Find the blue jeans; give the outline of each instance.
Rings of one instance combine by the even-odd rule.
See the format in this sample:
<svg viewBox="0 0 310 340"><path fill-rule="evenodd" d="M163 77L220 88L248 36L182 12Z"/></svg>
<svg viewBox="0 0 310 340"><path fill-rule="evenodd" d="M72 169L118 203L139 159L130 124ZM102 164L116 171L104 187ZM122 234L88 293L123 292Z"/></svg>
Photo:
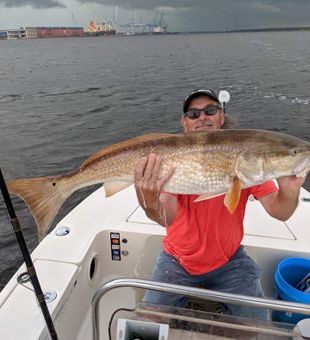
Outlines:
<svg viewBox="0 0 310 340"><path fill-rule="evenodd" d="M194 287L202 287L213 290L229 293L260 297L264 297L260 282L261 272L257 265L246 253L242 245L226 264L208 273L199 275L191 275L184 269L174 257L164 252L159 255L156 263L153 269L152 280L162 282ZM188 301L186 297L179 295L159 292L148 290L144 296L143 301L152 304L167 305L181 307L185 307ZM264 320L268 320L268 311L263 308L257 308L231 304L227 304L225 307L227 314Z"/></svg>

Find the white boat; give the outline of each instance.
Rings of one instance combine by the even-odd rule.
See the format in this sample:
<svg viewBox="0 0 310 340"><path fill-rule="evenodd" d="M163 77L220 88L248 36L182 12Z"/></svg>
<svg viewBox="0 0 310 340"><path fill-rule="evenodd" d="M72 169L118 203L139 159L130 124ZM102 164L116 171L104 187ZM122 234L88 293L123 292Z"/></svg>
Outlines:
<svg viewBox="0 0 310 340"><path fill-rule="evenodd" d="M298 207L293 216L285 223L269 217L258 202L250 198L247 206L243 244L249 253L262 269L262 285L266 295L266 300L199 289L159 283L149 281L154 262L161 249L161 242L166 230L147 218L138 204L134 190L132 186L109 198L105 198L104 189L99 188L76 207L51 231L32 253L32 257L43 291L50 300L47 304L60 340L114 339L120 340L135 339L158 339L162 340L183 339L229 339L233 338L298 339L310 337L310 305L293 302L287 302L275 299L274 280L274 273L279 262L284 258L293 257L310 258L310 193L304 189L301 190ZM0 339L29 340L50 338L46 325L30 282L17 282L18 276L27 270L23 264L0 294ZM287 313L299 312L309 316L295 326L276 322L264 322L212 313L216 301L232 302L281 310L285 309ZM201 310L169 308L150 306L139 303L145 292L144 288L168 291L189 295L193 307L197 307Z"/></svg>

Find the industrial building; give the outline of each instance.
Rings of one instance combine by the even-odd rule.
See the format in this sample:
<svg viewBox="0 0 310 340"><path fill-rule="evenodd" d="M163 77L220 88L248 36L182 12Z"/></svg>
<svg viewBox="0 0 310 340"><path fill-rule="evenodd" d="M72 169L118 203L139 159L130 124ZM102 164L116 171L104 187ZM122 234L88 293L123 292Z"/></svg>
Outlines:
<svg viewBox="0 0 310 340"><path fill-rule="evenodd" d="M83 27L24 27L19 29L12 29L0 30L0 40L23 39L49 38L62 37L84 37L84 31Z"/></svg>

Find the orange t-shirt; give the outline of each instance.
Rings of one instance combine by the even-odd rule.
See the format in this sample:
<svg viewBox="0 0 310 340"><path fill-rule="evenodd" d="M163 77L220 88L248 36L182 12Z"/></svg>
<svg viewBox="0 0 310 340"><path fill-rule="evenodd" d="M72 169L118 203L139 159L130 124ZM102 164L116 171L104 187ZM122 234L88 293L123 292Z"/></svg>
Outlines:
<svg viewBox="0 0 310 340"><path fill-rule="evenodd" d="M244 233L243 226L243 222L247 200L251 194L257 199L269 194L278 190L273 181L267 181L265 183L242 190L239 203L234 213L231 215L224 205L224 195L219 196L208 200L194 203L198 195L177 195L177 216L173 223L167 227L167 235L163 241L163 247L166 252L176 258L186 271L193 275L197 275L209 272L225 264L234 254L240 246Z"/></svg>

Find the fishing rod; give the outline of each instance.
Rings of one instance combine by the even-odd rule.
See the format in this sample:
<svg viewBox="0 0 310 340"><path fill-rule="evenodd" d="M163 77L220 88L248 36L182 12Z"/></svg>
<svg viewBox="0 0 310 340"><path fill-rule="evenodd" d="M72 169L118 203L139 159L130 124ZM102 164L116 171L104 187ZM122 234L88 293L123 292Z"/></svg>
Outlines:
<svg viewBox="0 0 310 340"><path fill-rule="evenodd" d="M9 194L2 172L0 167L0 186L2 195L9 214L10 220L22 254L25 263L27 268L28 273L34 289L37 300L40 306L42 312L52 340L58 340L57 334L51 317L40 285L31 257L24 238L21 228L20 224L17 217Z"/></svg>

